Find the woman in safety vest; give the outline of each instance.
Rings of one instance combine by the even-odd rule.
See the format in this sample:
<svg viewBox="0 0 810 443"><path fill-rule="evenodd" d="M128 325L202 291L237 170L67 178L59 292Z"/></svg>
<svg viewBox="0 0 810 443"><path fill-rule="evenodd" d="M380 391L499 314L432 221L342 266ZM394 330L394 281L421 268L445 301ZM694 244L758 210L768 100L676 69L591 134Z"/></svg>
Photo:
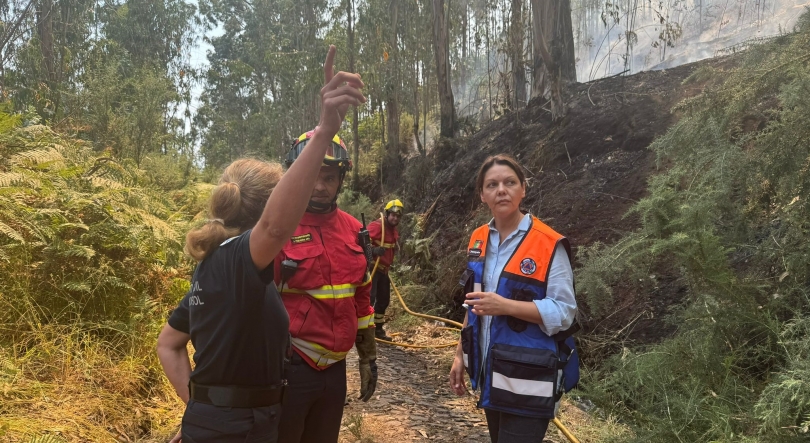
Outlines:
<svg viewBox="0 0 810 443"><path fill-rule="evenodd" d="M467 314L450 374L450 387L458 395L465 395L464 371L469 375L473 390L481 390L478 405L484 409L492 443L519 443L540 441L555 413L560 396L578 382L578 361L571 336L577 309L570 258L570 247L567 239L531 215L520 210L520 205L526 194L526 181L522 168L511 156L497 155L486 159L478 173L476 187L481 199L491 210L494 219L473 231L467 253L468 265L460 283L465 287Z"/></svg>
<svg viewBox="0 0 810 443"><path fill-rule="evenodd" d="M169 319L158 337L157 352L167 377L186 406L180 431L171 442L277 442L281 405L286 383L283 379L284 362L288 349L288 317L273 281L273 261L295 230L306 208L323 160L344 118L348 106L366 102L360 90L363 84L358 75L342 72L332 73L336 47L330 46L324 67L326 84L321 91L321 110L320 122L309 143L309 147L283 177L280 165L247 159L237 160L227 167L211 196L209 208L211 219L202 227L189 232L186 239L186 251L199 262L193 275L191 288ZM189 339L195 347L195 369L191 370L187 347Z"/></svg>

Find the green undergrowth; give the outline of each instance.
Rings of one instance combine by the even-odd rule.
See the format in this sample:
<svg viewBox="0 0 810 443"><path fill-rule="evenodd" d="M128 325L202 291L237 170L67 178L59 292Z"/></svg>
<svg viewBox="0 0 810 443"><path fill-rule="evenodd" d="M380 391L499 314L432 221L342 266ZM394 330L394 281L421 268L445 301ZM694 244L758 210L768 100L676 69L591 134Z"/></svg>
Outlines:
<svg viewBox="0 0 810 443"><path fill-rule="evenodd" d="M794 442L810 440L810 241L810 68L810 13L803 14L795 32L749 50L741 65L726 72L698 70L700 76L712 75L725 79L679 105L680 121L651 145L665 169L649 181L649 194L630 210L641 219L643 226L612 245L597 244L581 250L582 268L577 272L578 289L596 315L607 311L617 298L612 289L621 284L638 286L655 269L668 268L687 288L671 320L678 332L660 344L624 350L611 358L582 383L588 393L600 406L633 425L636 436L622 441L647 442Z"/></svg>
<svg viewBox="0 0 810 443"><path fill-rule="evenodd" d="M0 112L0 440L14 442L101 442L130 441L150 435L172 435L179 423L178 402L160 367L154 351L157 334L169 310L188 289L189 262L182 257L182 239L191 216L200 210L206 185L193 185L180 189L159 188L164 172L137 168L133 163L112 158L108 152L97 153L88 144L57 133L42 125L24 125L20 117Z"/></svg>

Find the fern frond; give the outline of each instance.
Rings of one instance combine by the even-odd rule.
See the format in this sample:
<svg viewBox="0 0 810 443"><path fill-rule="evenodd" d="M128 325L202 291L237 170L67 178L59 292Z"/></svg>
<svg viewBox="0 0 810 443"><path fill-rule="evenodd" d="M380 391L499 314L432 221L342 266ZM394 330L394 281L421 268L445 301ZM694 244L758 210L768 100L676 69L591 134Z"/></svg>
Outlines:
<svg viewBox="0 0 810 443"><path fill-rule="evenodd" d="M14 172L0 172L0 187L7 187L17 183L25 178L23 174L18 173Z"/></svg>
<svg viewBox="0 0 810 443"><path fill-rule="evenodd" d="M14 155L10 158L9 163L16 166L29 167L33 167L46 166L53 163L64 166L65 157L57 150L53 148L48 149L41 149L22 152Z"/></svg>
<svg viewBox="0 0 810 443"><path fill-rule="evenodd" d="M109 179L103 177L94 176L90 177L90 181L94 186L99 188L114 189L124 189L126 186L118 181Z"/></svg>
<svg viewBox="0 0 810 443"><path fill-rule="evenodd" d="M26 243L22 235L14 229L2 222L0 222L0 232L8 237L21 243Z"/></svg>
<svg viewBox="0 0 810 443"><path fill-rule="evenodd" d="M86 225L82 223L77 223L70 222L66 223L63 223L59 225L58 226L59 229L66 229L70 228L79 229L84 231L88 231L89 227Z"/></svg>
<svg viewBox="0 0 810 443"><path fill-rule="evenodd" d="M66 440L53 434L45 434L37 436L31 436L30 440L28 440L28 443L66 443Z"/></svg>
<svg viewBox="0 0 810 443"><path fill-rule="evenodd" d="M66 282L61 285L62 288L69 291L80 292L87 292L87 293L91 292L91 286L87 282L83 282L69 281L71 282Z"/></svg>
<svg viewBox="0 0 810 443"><path fill-rule="evenodd" d="M8 187L15 186L13 187L32 188L37 189L41 187L42 183L38 173L25 170L20 170L18 169L11 172L0 173L0 187Z"/></svg>
<svg viewBox="0 0 810 443"><path fill-rule="evenodd" d="M71 245L70 247L61 252L61 254L70 257L75 257L89 259L96 255L96 251L91 248L86 246L76 245Z"/></svg>

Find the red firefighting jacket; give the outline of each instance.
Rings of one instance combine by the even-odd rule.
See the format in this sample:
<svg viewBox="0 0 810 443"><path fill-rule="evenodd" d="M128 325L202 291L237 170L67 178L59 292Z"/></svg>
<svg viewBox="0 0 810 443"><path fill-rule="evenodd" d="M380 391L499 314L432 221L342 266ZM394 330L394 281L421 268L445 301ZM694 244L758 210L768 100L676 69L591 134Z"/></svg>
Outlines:
<svg viewBox="0 0 810 443"><path fill-rule="evenodd" d="M363 249L358 243L358 232L361 227L360 222L345 212L337 209L327 214L305 213L295 232L274 261L274 280L281 289L281 297L290 317L290 331L294 350L315 369L322 370L343 359L354 344L357 330L373 325L373 309L370 305L370 282L367 278L366 261ZM297 261L297 271L286 281L282 281L281 262L288 259Z"/></svg>
<svg viewBox="0 0 810 443"><path fill-rule="evenodd" d="M367 228L374 247L382 246L385 250L385 254L381 256L377 270L377 272L386 272L393 262L395 252L398 246L399 233L395 227L391 225L386 221L385 228L385 238L381 242L382 229L381 220L377 219L369 224Z"/></svg>

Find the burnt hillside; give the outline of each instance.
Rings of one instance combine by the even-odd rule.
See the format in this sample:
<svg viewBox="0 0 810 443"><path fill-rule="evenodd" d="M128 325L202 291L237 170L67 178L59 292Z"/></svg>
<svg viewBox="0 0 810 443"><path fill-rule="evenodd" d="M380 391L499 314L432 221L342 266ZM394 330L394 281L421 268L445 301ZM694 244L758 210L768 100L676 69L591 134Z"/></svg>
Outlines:
<svg viewBox="0 0 810 443"><path fill-rule="evenodd" d="M426 235L439 232L431 246L431 255L436 258L436 274L424 274L424 280L438 281L439 292L438 301L447 303L455 318L463 315L454 279L463 264L463 251L472 228L488 219L488 212L474 193L474 182L478 167L487 156L507 152L522 161L529 178L529 187L524 207L570 239L574 249L597 242L610 242L637 226L636 220L624 217L632 204L645 194L648 177L657 170L655 154L647 148L654 139L665 132L679 118L674 108L679 102L702 92L710 79L692 78L687 86L682 83L703 65L722 70L733 67L736 58L724 57L681 66L667 70L648 72L626 77L616 77L571 86L567 92L568 114L560 122L552 122L547 106L539 99L532 100L527 108L500 118L468 138L441 142L432 152L430 162L433 168L432 183L423 185L424 192L405 191L409 206L424 217ZM587 329L616 330L640 313L644 313L631 337L645 342L669 333L659 320L683 289L678 281L666 276L666 270L662 270L655 296L625 293L617 301L628 309L605 322L590 318L586 306L581 309L582 321Z"/></svg>

